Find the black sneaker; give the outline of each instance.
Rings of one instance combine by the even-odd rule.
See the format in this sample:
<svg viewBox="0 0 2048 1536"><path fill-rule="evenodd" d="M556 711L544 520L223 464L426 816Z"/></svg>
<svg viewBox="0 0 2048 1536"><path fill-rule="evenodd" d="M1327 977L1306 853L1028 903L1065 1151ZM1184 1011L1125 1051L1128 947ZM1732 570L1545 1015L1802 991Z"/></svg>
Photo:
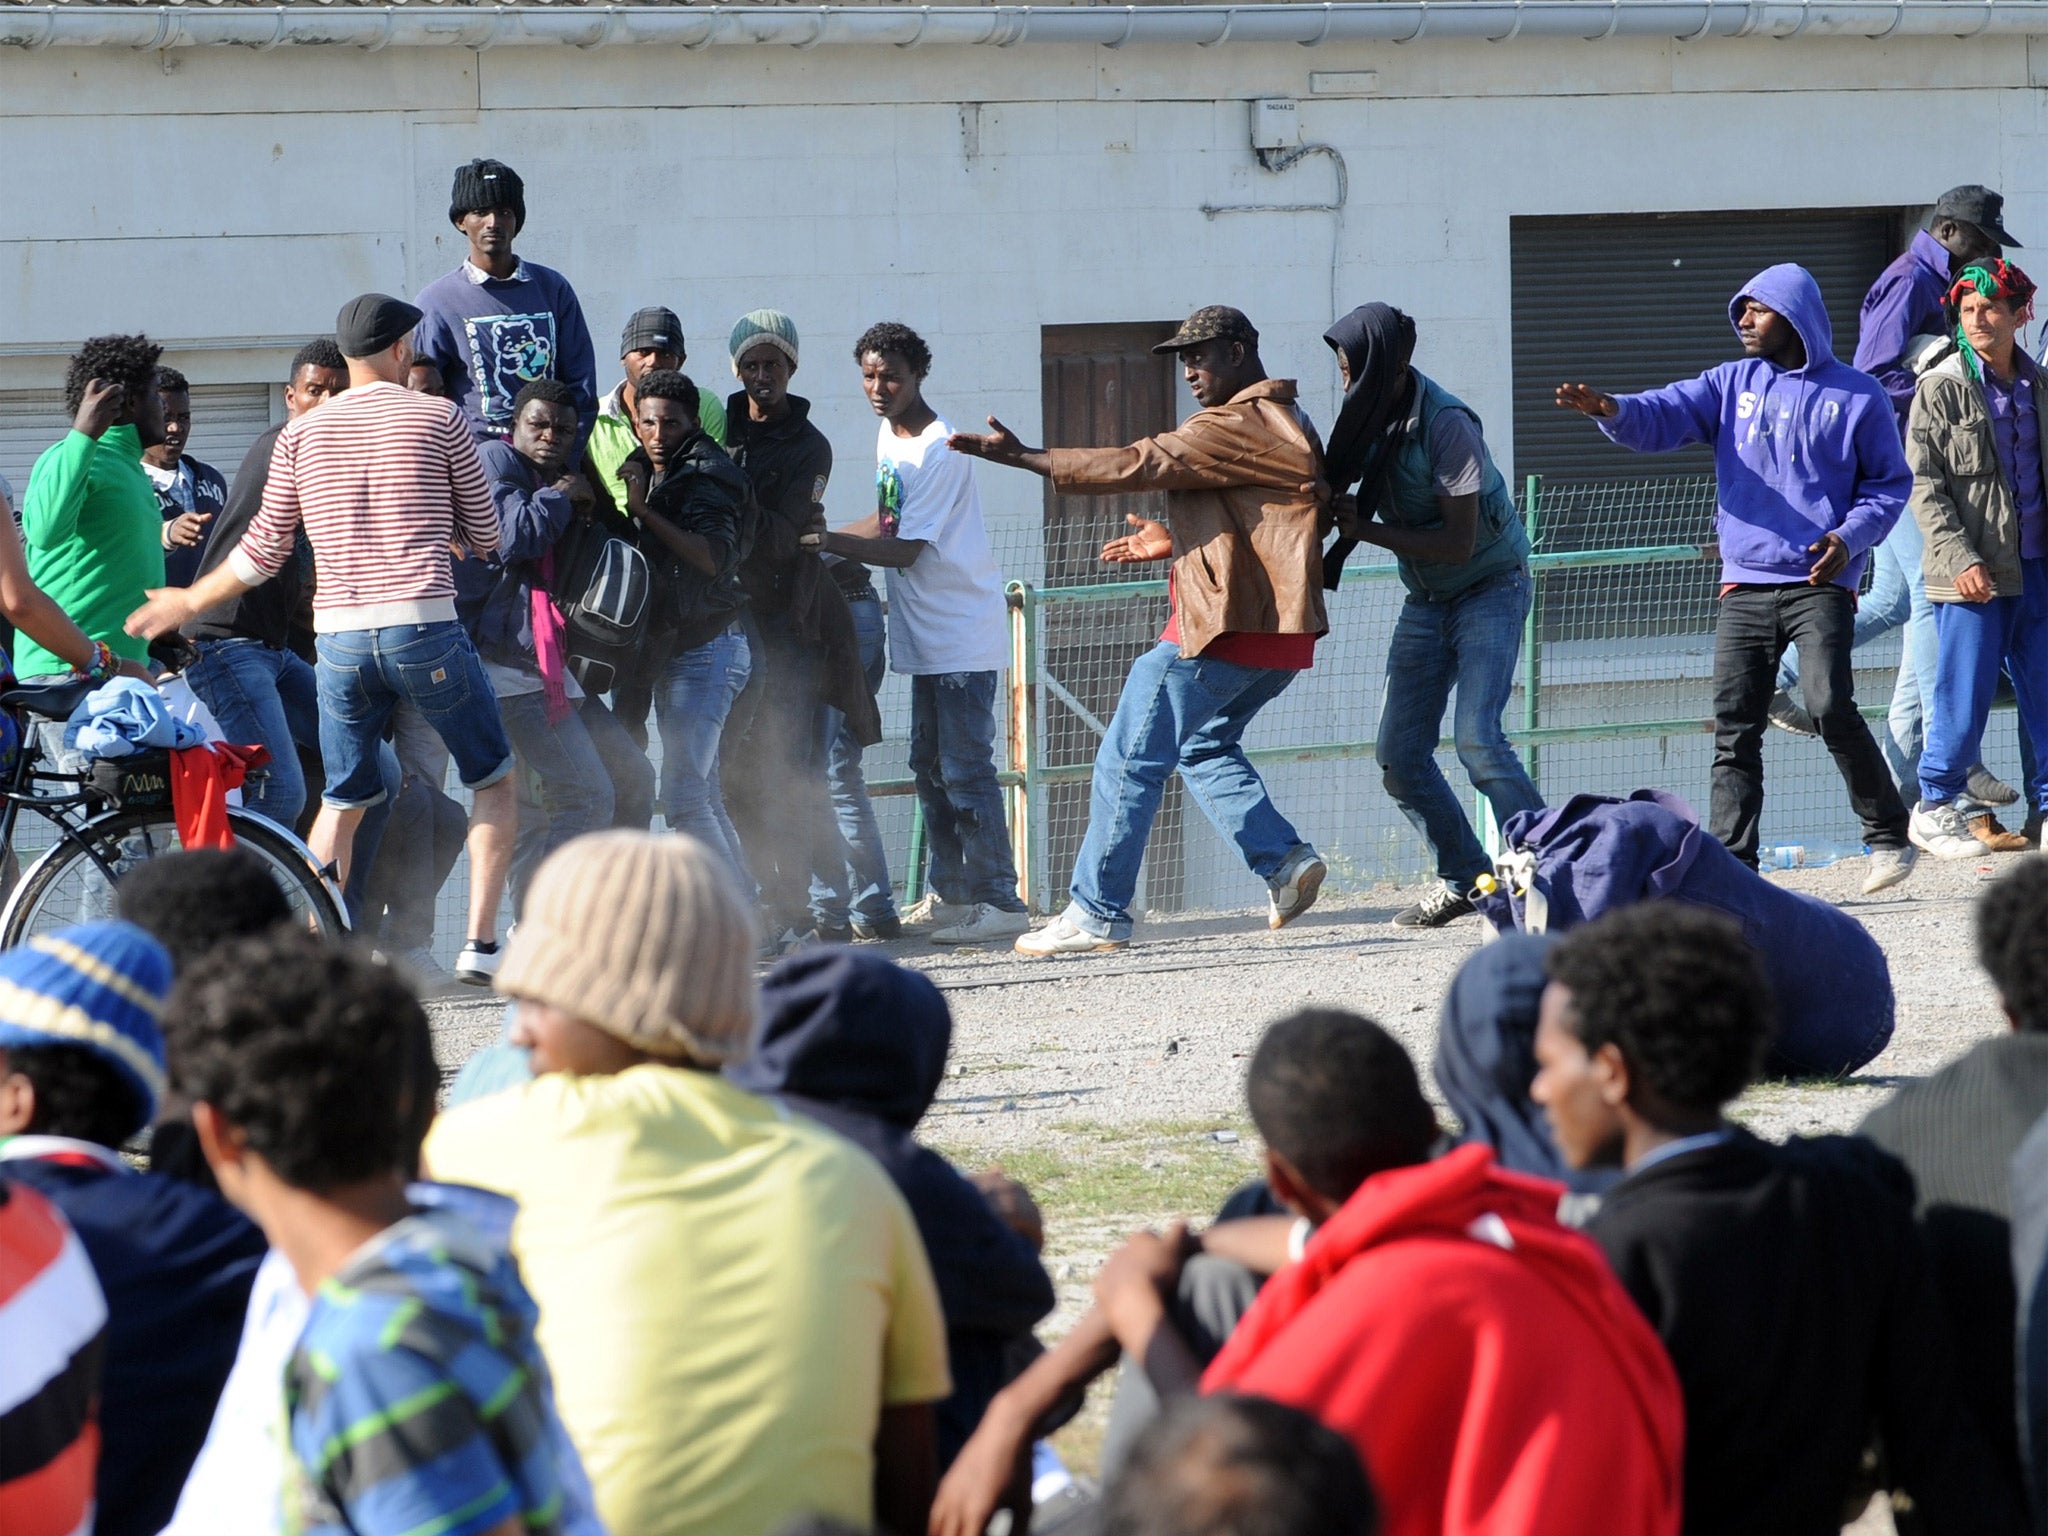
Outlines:
<svg viewBox="0 0 2048 1536"><path fill-rule="evenodd" d="M851 921L850 932L853 939L869 942L885 942L900 939L903 933L903 922L897 915L893 914L877 918L872 918L856 914Z"/></svg>
<svg viewBox="0 0 2048 1536"><path fill-rule="evenodd" d="M851 944L853 937L852 929L848 927L819 923L814 926L809 935L811 941L819 944L836 945Z"/></svg>
<svg viewBox="0 0 2048 1536"><path fill-rule="evenodd" d="M1767 718L1770 725L1795 734L1818 737L1818 729L1812 717L1787 693L1781 690L1774 694L1767 713Z"/></svg>
<svg viewBox="0 0 2048 1536"><path fill-rule="evenodd" d="M1477 911L1468 897L1445 886L1440 885L1421 901L1397 914L1392 920L1392 925L1412 929L1439 928Z"/></svg>

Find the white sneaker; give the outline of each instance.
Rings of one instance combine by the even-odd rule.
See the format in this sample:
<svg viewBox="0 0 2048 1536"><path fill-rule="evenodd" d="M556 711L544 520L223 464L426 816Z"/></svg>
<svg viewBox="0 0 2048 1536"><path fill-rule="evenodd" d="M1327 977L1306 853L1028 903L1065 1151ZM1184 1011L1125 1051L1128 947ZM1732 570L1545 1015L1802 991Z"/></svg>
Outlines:
<svg viewBox="0 0 2048 1536"><path fill-rule="evenodd" d="M1863 894L1874 894L1900 884L1910 876L1918 859L1916 849L1909 846L1902 849L1873 849L1869 857L1869 864L1862 890Z"/></svg>
<svg viewBox="0 0 2048 1536"><path fill-rule="evenodd" d="M1127 947L1128 940L1102 938L1080 928L1063 912L1040 930L1024 934L1016 940L1014 948L1017 953L1034 957L1046 958L1064 955L1117 951Z"/></svg>
<svg viewBox="0 0 2048 1536"><path fill-rule="evenodd" d="M1029 931L1029 915L1024 912L1009 912L987 903L975 903L963 909L951 908L946 915L954 920L947 926L931 932L930 939L933 944L969 945L1007 938Z"/></svg>
<svg viewBox="0 0 2048 1536"><path fill-rule="evenodd" d="M928 891L918 902L902 910L899 919L904 929L942 925L955 920L960 914L958 909L949 905L934 891Z"/></svg>
<svg viewBox="0 0 2048 1536"><path fill-rule="evenodd" d="M1983 855L1984 848L1970 832L1961 809L1953 802L1932 805L1923 801L1912 810L1909 823L1909 839L1913 845L1937 858L1948 860L1974 859Z"/></svg>
<svg viewBox="0 0 2048 1536"><path fill-rule="evenodd" d="M1270 888L1269 903L1269 929L1277 930L1303 914L1313 905L1327 873L1327 864L1312 850L1304 850L1291 866L1283 870L1280 883Z"/></svg>
<svg viewBox="0 0 2048 1536"><path fill-rule="evenodd" d="M478 942L473 940L465 943L457 959L454 974L456 980L473 986L488 987L497 972L504 953L504 944L494 943L487 950Z"/></svg>

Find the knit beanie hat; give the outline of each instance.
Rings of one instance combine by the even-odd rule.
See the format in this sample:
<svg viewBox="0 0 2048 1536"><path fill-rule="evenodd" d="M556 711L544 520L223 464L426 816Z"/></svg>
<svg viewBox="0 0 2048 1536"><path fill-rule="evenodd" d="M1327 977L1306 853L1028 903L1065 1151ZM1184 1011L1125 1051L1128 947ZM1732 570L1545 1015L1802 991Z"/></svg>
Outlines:
<svg viewBox="0 0 2048 1536"><path fill-rule="evenodd" d="M173 979L169 952L143 929L126 921L104 920L40 935L0 955L0 1049L69 1045L86 1049L104 1059L136 1093L135 1131L152 1121L166 1084L166 1054L159 1022Z"/></svg>
<svg viewBox="0 0 2048 1536"><path fill-rule="evenodd" d="M787 357L792 371L798 367L799 339L797 329L792 319L784 313L774 309L759 309L744 315L735 325L729 338L729 351L736 376L740 358L748 351L759 345L768 345L780 351Z"/></svg>
<svg viewBox="0 0 2048 1536"><path fill-rule="evenodd" d="M754 916L720 854L686 834L656 834L619 830L584 835L565 844L542 863L528 891L521 916L494 983L500 992L557 1008L651 1055L714 1068L746 1057L757 1017Z"/></svg>
<svg viewBox="0 0 2048 1536"><path fill-rule="evenodd" d="M522 231L527 220L523 180L512 168L495 159L475 159L456 169L454 177L449 213L451 223L458 225L466 213L508 207L514 213L518 228Z"/></svg>

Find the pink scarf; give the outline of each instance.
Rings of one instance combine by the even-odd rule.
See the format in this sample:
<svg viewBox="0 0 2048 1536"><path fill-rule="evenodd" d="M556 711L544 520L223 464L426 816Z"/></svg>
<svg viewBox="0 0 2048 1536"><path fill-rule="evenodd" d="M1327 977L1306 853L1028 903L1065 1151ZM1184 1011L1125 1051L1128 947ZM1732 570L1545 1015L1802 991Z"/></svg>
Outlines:
<svg viewBox="0 0 2048 1536"><path fill-rule="evenodd" d="M540 561L543 582L531 588L531 622L538 666L543 682L549 726L559 725L572 711L566 690L566 658L564 621L548 590L554 576L553 550L549 550Z"/></svg>

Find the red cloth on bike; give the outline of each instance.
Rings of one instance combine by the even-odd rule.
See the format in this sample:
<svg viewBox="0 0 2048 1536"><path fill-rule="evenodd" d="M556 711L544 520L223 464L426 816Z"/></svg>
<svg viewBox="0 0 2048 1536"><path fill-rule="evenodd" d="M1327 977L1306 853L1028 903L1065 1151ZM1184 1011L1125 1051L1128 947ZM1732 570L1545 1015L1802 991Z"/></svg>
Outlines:
<svg viewBox="0 0 2048 1536"><path fill-rule="evenodd" d="M272 756L262 745L236 745L223 742L168 752L174 817L182 846L187 850L233 847L234 839L228 817L227 791L242 786L248 770L268 763Z"/></svg>
<svg viewBox="0 0 2048 1536"><path fill-rule="evenodd" d="M1487 1147L1474 1144L1426 1164L1372 1176L1310 1240L1300 1260L1272 1277L1203 1377L1202 1389L1263 1395L1304 1409L1354 1442L1381 1500L1385 1536L1675 1536L1680 1527L1683 1408L1679 1384L1663 1346L1590 1239L1559 1224L1554 1214L1562 1186L1497 1168Z"/></svg>

